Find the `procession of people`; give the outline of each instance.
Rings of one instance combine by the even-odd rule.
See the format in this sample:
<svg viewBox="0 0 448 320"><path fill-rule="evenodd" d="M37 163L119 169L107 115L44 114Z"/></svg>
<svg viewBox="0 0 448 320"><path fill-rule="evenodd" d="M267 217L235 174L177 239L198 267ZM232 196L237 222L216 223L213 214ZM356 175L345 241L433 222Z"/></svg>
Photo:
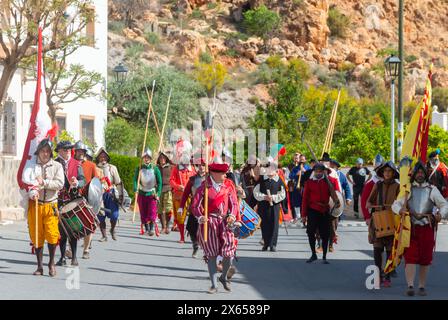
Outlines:
<svg viewBox="0 0 448 320"><path fill-rule="evenodd" d="M295 225L299 220L306 229L311 255L307 263L315 262L321 253L323 264L329 264L328 254L333 252L338 239L337 229L339 221L345 217L344 209L353 203L355 214L361 209L368 228L367 241L373 245L373 260L380 273L381 287L391 287L391 277L397 277L396 269L385 274L385 262L391 257L395 231L395 217L410 211L412 224L410 247L405 251L407 295L415 295L414 280L416 265L420 265L418 294L426 295L426 277L435 245L434 233L440 220L448 215L448 203L445 198L448 191L447 168L438 158L440 149L430 153L428 163L416 162L412 172L412 192L406 200L398 199L400 174L395 164L378 154L374 161L374 169L371 173L361 159L345 174L340 170L341 164L325 152L320 160L312 159L308 165L305 155L297 151L290 171L281 168L278 158L268 157L262 160L251 154L241 168L232 171L232 156L227 150L208 162L201 151L189 156L189 148L172 153L162 151L155 157L149 148L142 153L140 166L135 168L133 185L143 233L150 237L168 234L172 231L179 231L179 243L185 243L187 233L192 243L192 258L198 258L200 248L209 273L211 284L208 293L218 293L218 281L226 291L231 291L231 279L235 271L234 263L239 241L253 235L258 228L261 232L262 251L277 252L279 228L281 224ZM100 148L94 157L90 148L81 141L74 144L68 141L60 141L54 149L51 140L45 139L37 147L35 164L23 171L23 180L29 184L28 193L29 198L28 219L29 233L37 260L37 268L33 275L43 275L43 244L47 241L49 252L49 276L56 276L56 266L67 266L66 257L71 258L71 266L78 266L77 244L80 239L84 241L83 259L90 259L91 240L97 226L101 234L100 242L108 241L106 221L110 221L110 235L113 240L118 241L117 228L126 188L105 147ZM59 244L60 256L55 264L56 249ZM160 220L162 232L157 228ZM53 160L53 151L58 155Z"/></svg>

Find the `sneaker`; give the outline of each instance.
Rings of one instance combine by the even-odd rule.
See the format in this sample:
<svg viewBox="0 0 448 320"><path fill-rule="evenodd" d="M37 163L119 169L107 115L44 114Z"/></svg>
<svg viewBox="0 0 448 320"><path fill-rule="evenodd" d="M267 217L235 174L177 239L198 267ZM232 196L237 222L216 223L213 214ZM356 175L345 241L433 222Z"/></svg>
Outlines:
<svg viewBox="0 0 448 320"><path fill-rule="evenodd" d="M90 255L88 251L84 251L83 254L82 259L89 259L90 257Z"/></svg>
<svg viewBox="0 0 448 320"><path fill-rule="evenodd" d="M197 258L198 254L198 250L196 247L193 251L192 256L193 258Z"/></svg>
<svg viewBox="0 0 448 320"><path fill-rule="evenodd" d="M107 242L108 238L107 237L103 237L98 241L101 242Z"/></svg>
<svg viewBox="0 0 448 320"><path fill-rule="evenodd" d="M56 264L58 266L66 266L67 262L66 264L66 260L65 258L61 258Z"/></svg>
<svg viewBox="0 0 448 320"><path fill-rule="evenodd" d="M426 292L425 288L419 288L418 294L421 296L427 296L427 292Z"/></svg>
<svg viewBox="0 0 448 320"><path fill-rule="evenodd" d="M415 292L412 286L410 286L406 292L406 295L409 296L414 296L415 294Z"/></svg>
<svg viewBox="0 0 448 320"><path fill-rule="evenodd" d="M231 290L230 283L223 278L222 277L222 276L217 279L222 283L225 290L229 292L231 292Z"/></svg>
<svg viewBox="0 0 448 320"><path fill-rule="evenodd" d="M67 251L66 249L65 256L66 258L71 259L72 257L72 253L70 249L68 249Z"/></svg>
<svg viewBox="0 0 448 320"><path fill-rule="evenodd" d="M206 292L209 294L216 294L218 291L216 287L212 287Z"/></svg>
<svg viewBox="0 0 448 320"><path fill-rule="evenodd" d="M311 263L317 260L317 258L318 260L317 255L313 254L306 262L307 263Z"/></svg>
<svg viewBox="0 0 448 320"><path fill-rule="evenodd" d="M271 246L270 249L271 252L276 252L277 250L275 246Z"/></svg>

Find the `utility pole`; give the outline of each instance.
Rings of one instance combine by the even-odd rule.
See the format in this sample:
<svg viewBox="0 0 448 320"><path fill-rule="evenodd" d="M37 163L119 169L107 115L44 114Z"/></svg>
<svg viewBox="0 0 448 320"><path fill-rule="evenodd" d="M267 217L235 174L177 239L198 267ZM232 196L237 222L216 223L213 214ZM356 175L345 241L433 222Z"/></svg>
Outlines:
<svg viewBox="0 0 448 320"><path fill-rule="evenodd" d="M402 160L401 159L401 155L404 133L404 128L403 98L403 81L404 83L403 70L405 61L404 56L404 43L403 39L404 19L404 0L399 0L399 28L398 32L399 40L399 58L401 62L399 66L398 91L398 130L397 153L398 161Z"/></svg>

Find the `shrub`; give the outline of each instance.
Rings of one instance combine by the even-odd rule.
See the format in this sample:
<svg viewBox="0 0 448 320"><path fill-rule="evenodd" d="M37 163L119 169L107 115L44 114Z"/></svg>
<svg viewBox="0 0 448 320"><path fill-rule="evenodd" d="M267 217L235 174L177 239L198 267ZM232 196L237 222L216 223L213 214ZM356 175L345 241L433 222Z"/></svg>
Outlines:
<svg viewBox="0 0 448 320"><path fill-rule="evenodd" d="M331 34L331 36L333 36L341 38L346 38L347 34L347 31L350 25L350 19L339 11L336 7L332 7L329 11L327 22L327 24L330 30Z"/></svg>
<svg viewBox="0 0 448 320"><path fill-rule="evenodd" d="M432 106L437 105L439 108L439 112L445 112L448 108L448 88L437 87L433 89L432 94Z"/></svg>
<svg viewBox="0 0 448 320"><path fill-rule="evenodd" d="M265 48L264 48L267 52L266 44L267 40L274 31L280 26L281 20L280 16L275 12L270 10L265 6L263 5L253 10L249 10L243 14L244 18L243 25L248 33L261 37L263 40Z"/></svg>
<svg viewBox="0 0 448 320"><path fill-rule="evenodd" d="M378 50L377 55L377 57L389 57L391 55L398 56L398 50L392 47L387 47L389 48L385 48Z"/></svg>
<svg viewBox="0 0 448 320"><path fill-rule="evenodd" d="M418 58L414 55L410 55L405 57L405 61L408 63L411 63L417 60Z"/></svg>
<svg viewBox="0 0 448 320"><path fill-rule="evenodd" d="M211 2L207 4L207 9L211 10L216 8L218 6L217 3Z"/></svg>
<svg viewBox="0 0 448 320"><path fill-rule="evenodd" d="M194 75L197 81L205 87L209 94L211 94L215 88L220 89L223 85L227 77L227 70L224 65L218 62L207 63L201 62L197 62L195 65Z"/></svg>
<svg viewBox="0 0 448 320"><path fill-rule="evenodd" d="M234 58L239 57L239 52L234 49L231 48L227 50L224 53L224 55Z"/></svg>
<svg viewBox="0 0 448 320"><path fill-rule="evenodd" d="M149 42L148 43L152 45L156 45L160 43L159 35L153 32L145 32L144 37L145 35L145 39Z"/></svg>
<svg viewBox="0 0 448 320"><path fill-rule="evenodd" d="M203 19L204 17L204 16L203 12L198 9L194 9L192 12L191 17L195 19Z"/></svg>
<svg viewBox="0 0 448 320"><path fill-rule="evenodd" d="M209 64L213 62L213 58L209 52L201 52L199 56L199 60L201 63L205 63Z"/></svg>
<svg viewBox="0 0 448 320"><path fill-rule="evenodd" d="M139 157L132 157L113 153L109 153L110 157L110 163L116 166L118 170L120 177L123 182L125 188L131 198L134 196L133 181L135 170L139 165L140 161Z"/></svg>
<svg viewBox="0 0 448 320"><path fill-rule="evenodd" d="M109 21L108 24L108 30L114 33L118 34L122 34L122 31L125 27L125 23L121 21Z"/></svg>

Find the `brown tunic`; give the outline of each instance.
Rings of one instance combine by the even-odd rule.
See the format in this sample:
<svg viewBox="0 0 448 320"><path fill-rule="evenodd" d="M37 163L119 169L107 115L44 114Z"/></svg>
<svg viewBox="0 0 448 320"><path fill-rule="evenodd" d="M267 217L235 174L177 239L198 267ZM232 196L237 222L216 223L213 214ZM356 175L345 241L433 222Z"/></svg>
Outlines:
<svg viewBox="0 0 448 320"><path fill-rule="evenodd" d="M171 173L172 167L170 164L166 164L164 167L158 166L161 173L162 179L162 193L166 192L171 191L170 180Z"/></svg>

